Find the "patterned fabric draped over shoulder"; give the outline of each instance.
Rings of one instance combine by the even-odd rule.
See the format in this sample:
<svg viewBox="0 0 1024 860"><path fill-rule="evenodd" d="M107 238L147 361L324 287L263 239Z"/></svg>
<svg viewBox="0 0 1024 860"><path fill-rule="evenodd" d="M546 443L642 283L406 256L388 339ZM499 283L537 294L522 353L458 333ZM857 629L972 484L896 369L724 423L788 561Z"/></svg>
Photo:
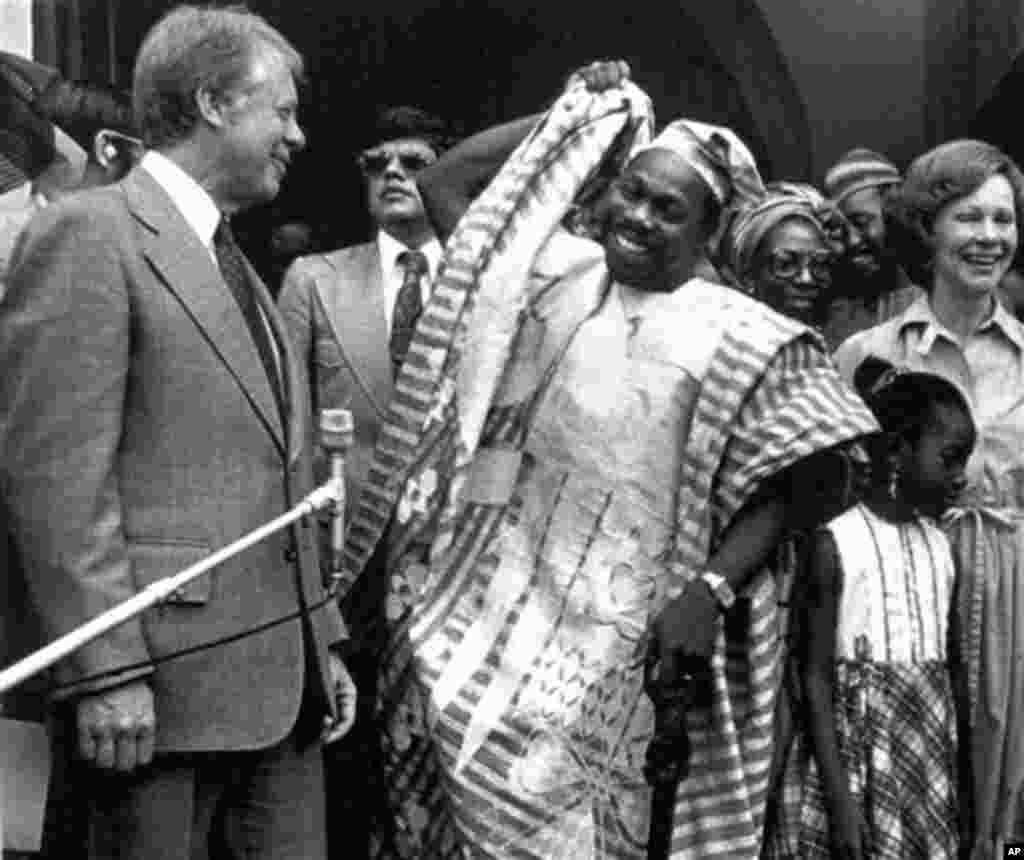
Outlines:
<svg viewBox="0 0 1024 860"><path fill-rule="evenodd" d="M555 104L465 214L448 241L431 297L419 321L380 435L364 496L347 534L346 567L351 581L363 568L396 508L400 515L390 531L393 557L401 556L407 546L421 540L441 547L449 543L457 498L526 305L532 264L573 203L609 156L625 162L634 147L650 140L653 118L649 97L632 84L595 95L580 84L570 88ZM486 333L480 338L469 334L471 319L474 331Z"/></svg>
<svg viewBox="0 0 1024 860"><path fill-rule="evenodd" d="M460 624L480 620L452 611L473 583L502 592L509 583L495 572L515 567L493 538L525 517L519 493L533 486L515 467L551 377L525 379L531 366L557 368L592 314L608 313L608 275L600 245L566 236L559 226L587 181L610 154L622 159L650 133L647 98L630 85L598 95L571 89L552 109L457 225L400 375L363 497L348 536L348 566L357 573L387 526L389 546L391 640L382 661L381 712L407 767L392 770L393 802L423 841L394 856L458 857L460 840L470 857L521 856L549 860L555 856L640 858L644 852L646 813L638 766L617 770L629 757L602 757L595 812L582 818L593 830L589 855L571 835L576 813L525 800L510 789L511 772L495 765L493 732L518 731L516 722L483 719L484 713L503 714L510 689L486 664L487 650L452 661ZM657 592L642 608L644 617L657 612L670 580L685 581L699 572L729 521L766 480L803 458L873 431L876 425L861 401L843 384L815 334L733 290L693 279L685 285L687 312L679 316L680 338L701 333L708 359L693 376L692 421L678 432L678 492L669 506L670 539L658 561ZM691 776L679 791L672 857L757 857L763 823L778 669L778 609L774 576L765 571L744 594L751 607L741 640L727 645L722 631L714 660L714 706L693 715ZM605 685L621 697L600 714L637 715L628 737L642 746L649 707L639 685L639 669L619 662ZM500 620L502 644L526 630L517 602ZM587 654L589 630L574 644L573 653ZM560 852L555 855L545 841L553 833ZM538 321L548 334L532 343ZM399 843L413 831L399 827Z"/></svg>

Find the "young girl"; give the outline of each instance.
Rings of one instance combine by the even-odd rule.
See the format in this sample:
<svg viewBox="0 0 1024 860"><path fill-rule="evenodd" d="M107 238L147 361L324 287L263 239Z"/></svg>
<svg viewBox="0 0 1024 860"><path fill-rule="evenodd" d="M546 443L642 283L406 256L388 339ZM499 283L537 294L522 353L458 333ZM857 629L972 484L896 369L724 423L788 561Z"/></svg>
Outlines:
<svg viewBox="0 0 1024 860"><path fill-rule="evenodd" d="M927 860L956 859L959 845L956 773L956 723L947 643L954 570L949 544L936 523L965 485L965 467L975 442L975 428L965 399L952 384L936 375L898 370L871 356L857 370L855 385L883 430L871 441L872 483L863 501L825 525L813 538L800 608L800 640L797 651L805 719L787 762L781 807L766 839L765 857Z"/></svg>

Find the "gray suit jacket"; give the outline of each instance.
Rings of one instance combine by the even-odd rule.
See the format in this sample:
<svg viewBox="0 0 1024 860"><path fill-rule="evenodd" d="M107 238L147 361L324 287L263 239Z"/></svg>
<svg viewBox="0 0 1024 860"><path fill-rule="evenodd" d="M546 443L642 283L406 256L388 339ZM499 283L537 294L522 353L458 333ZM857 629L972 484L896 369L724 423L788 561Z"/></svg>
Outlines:
<svg viewBox="0 0 1024 860"><path fill-rule="evenodd" d="M288 343L282 320L254 271L252 281L282 349L288 402L284 421L241 313L209 253L160 186L140 168L119 184L77 195L40 213L30 224L11 270L7 293L0 311L0 470L32 598L50 637L66 632L137 592L144 585L182 569L285 511L312 488L306 376ZM228 750L264 748L282 739L296 723L307 670L313 672L310 689L332 708L326 647L346 636L334 601L311 614L307 623L294 619L228 644L92 683L91 675L176 652L282 618L325 598L314 528L302 524L264 541L187 587L176 598L81 649L59 668L68 695L137 677L148 680L156 696L158 750ZM313 642L315 653L307 655L304 640Z"/></svg>
<svg viewBox="0 0 1024 860"><path fill-rule="evenodd" d="M394 390L380 261L376 243L367 243L324 254L299 258L287 270L278 302L297 353L308 366L315 408L349 408L355 421L355 444L346 461L347 507L351 516L371 463L374 447Z"/></svg>

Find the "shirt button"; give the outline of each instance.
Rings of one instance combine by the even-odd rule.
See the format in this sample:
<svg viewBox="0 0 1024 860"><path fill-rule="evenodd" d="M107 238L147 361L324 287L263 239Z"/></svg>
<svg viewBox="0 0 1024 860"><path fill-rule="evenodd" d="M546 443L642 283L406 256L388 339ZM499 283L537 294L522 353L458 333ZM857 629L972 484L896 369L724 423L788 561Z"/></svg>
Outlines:
<svg viewBox="0 0 1024 860"><path fill-rule="evenodd" d="M294 563L298 560L298 552L294 546L290 546L285 549L283 554L285 562Z"/></svg>

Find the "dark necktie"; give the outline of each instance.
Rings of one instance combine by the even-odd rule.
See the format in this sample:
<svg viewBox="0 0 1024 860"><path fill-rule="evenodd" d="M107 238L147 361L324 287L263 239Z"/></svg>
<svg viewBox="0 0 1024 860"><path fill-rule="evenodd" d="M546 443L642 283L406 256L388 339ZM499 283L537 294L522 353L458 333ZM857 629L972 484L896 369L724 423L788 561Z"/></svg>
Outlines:
<svg viewBox="0 0 1024 860"><path fill-rule="evenodd" d="M254 286L250 280L242 252L236 243L227 220L222 217L214 234L214 247L217 261L223 277L231 290L246 322L270 382L279 409L284 416L282 395L275 346L271 340L271 335L258 307Z"/></svg>
<svg viewBox="0 0 1024 860"><path fill-rule="evenodd" d="M423 305L422 300L421 281L423 276L428 270L427 258L422 252L414 250L405 250L398 257L398 262L404 272L403 281L396 297L392 319L392 327L389 346L395 377L406 356Z"/></svg>

